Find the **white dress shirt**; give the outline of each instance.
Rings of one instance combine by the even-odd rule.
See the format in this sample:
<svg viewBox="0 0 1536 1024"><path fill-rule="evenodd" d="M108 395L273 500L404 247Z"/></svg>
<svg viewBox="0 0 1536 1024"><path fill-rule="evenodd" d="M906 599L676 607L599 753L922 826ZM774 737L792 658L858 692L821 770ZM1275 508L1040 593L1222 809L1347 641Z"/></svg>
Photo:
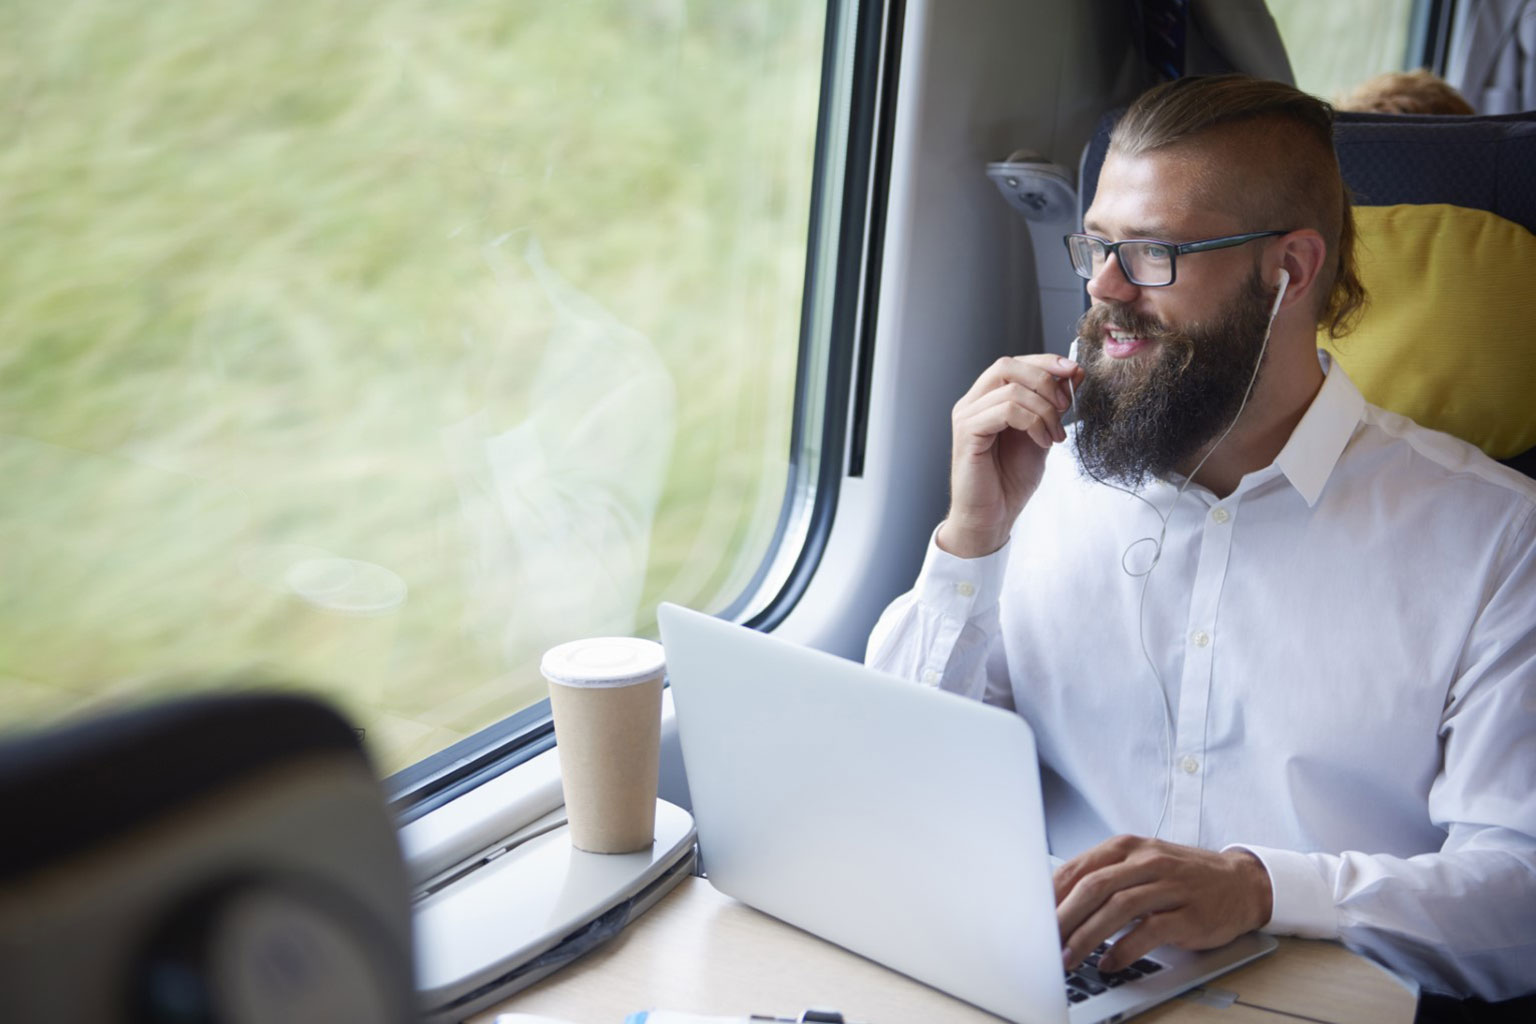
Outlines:
<svg viewBox="0 0 1536 1024"><path fill-rule="evenodd" d="M874 667L1017 710L1036 730L1052 852L1067 858L1116 833L1136 833L1209 849L1241 844L1264 862L1274 890L1270 932L1339 939L1438 991L1499 1000L1536 989L1536 483L1486 458L1474 447L1368 404L1342 371L1324 357L1326 382L1272 466L1249 474L1223 500L1198 485L1154 480L1141 493L1159 510L1079 474L1070 443L1052 449L1043 481L998 553L973 560L951 556L931 544L915 588L888 607L871 636L867 659ZM1146 566L1171 505L1161 557L1148 577L1130 575Z"/></svg>

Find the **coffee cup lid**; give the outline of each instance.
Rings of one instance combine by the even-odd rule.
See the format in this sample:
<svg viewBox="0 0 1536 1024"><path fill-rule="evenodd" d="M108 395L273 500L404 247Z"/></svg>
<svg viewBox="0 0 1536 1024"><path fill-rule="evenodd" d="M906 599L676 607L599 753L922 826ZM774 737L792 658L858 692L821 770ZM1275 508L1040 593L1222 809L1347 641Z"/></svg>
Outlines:
<svg viewBox="0 0 1536 1024"><path fill-rule="evenodd" d="M662 645L654 641L632 637L597 637L572 641L552 648L544 654L540 669L546 679L569 686L588 687L618 687L646 681L665 672L665 658Z"/></svg>

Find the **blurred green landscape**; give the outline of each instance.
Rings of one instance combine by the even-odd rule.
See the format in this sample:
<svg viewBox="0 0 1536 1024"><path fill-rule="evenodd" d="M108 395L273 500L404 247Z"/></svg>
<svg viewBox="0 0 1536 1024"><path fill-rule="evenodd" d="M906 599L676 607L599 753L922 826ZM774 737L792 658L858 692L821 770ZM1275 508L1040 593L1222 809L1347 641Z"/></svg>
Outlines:
<svg viewBox="0 0 1536 1024"><path fill-rule="evenodd" d="M657 600L720 608L749 580L770 540L785 486L825 8L798 0L712 4L671 0L504 0L447 4L413 0L175 0L159 5L11 0L0 20L0 224L0 559L0 729L154 694L229 684L230 673L328 693L364 728L381 771L395 771L542 696L536 658L550 644L593 632L649 632Z"/></svg>

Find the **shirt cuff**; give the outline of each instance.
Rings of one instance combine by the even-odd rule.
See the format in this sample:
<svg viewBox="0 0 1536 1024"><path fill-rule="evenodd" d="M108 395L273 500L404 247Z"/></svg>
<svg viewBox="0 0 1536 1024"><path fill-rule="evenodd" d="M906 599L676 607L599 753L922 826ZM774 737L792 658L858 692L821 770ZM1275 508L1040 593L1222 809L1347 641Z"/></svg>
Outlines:
<svg viewBox="0 0 1536 1024"><path fill-rule="evenodd" d="M931 537L916 587L920 603L933 610L962 622L989 610L998 603L1011 541L1007 541L995 552L975 558L963 558L944 551L936 542L937 528Z"/></svg>
<svg viewBox="0 0 1536 1024"><path fill-rule="evenodd" d="M1335 939L1339 937L1338 914L1329 885L1310 856L1299 852L1233 843L1222 850L1241 849L1255 856L1263 865L1269 877L1272 891L1272 917L1261 929L1265 932L1316 939Z"/></svg>

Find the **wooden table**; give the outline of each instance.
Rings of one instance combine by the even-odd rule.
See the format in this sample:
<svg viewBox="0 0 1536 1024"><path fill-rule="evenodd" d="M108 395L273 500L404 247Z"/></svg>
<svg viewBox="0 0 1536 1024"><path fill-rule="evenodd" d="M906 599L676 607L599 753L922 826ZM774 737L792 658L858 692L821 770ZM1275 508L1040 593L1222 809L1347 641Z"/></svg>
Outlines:
<svg viewBox="0 0 1536 1024"><path fill-rule="evenodd" d="M717 892L703 879L690 877L604 947L472 1020L477 1024L489 1024L499 1012L539 1013L582 1024L621 1024L629 1013L646 1008L716 1015L774 1013L793 1018L808 1007L841 1010L850 1020L879 1024L998 1024L996 1017L752 909ZM1278 951L1219 979L1213 986L1139 1016L1137 1021L1231 1024L1284 1024L1301 1020L1342 1024L1406 1024L1414 1019L1415 995L1378 966L1333 943L1282 939Z"/></svg>

